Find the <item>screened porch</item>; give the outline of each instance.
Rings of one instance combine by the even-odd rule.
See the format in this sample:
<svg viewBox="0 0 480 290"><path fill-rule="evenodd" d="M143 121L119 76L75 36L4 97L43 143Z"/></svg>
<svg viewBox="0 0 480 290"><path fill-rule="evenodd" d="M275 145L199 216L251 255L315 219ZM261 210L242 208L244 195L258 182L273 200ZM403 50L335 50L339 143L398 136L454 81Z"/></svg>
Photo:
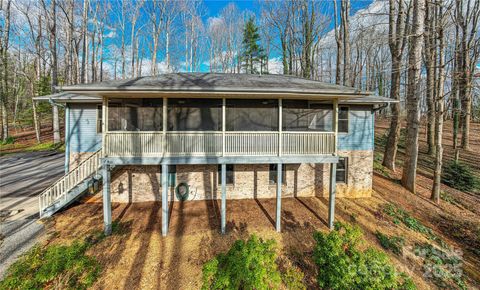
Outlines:
<svg viewBox="0 0 480 290"><path fill-rule="evenodd" d="M105 157L125 157L192 156L218 157L235 156L290 156L331 155L336 153L336 132L349 125L343 109L338 112L337 101L317 101L278 99L240 99L218 98L201 99L189 98L104 98L102 110L99 114L100 126L103 133L103 151ZM107 116L102 122L102 116Z"/></svg>

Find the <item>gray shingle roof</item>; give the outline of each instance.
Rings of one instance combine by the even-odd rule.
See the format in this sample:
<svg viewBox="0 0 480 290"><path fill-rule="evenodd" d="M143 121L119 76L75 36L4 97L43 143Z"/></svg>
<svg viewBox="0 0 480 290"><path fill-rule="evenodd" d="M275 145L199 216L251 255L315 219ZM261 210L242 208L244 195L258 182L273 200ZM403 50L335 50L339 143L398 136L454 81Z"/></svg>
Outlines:
<svg viewBox="0 0 480 290"><path fill-rule="evenodd" d="M102 91L106 92L117 91L155 91L176 92L180 91L197 92L224 92L267 93L287 93L310 94L364 95L369 95L369 92L363 92L351 87L341 86L292 76L280 75L227 74L213 73L172 73L170 74L163 74L158 76L140 77L127 80L107 81L97 83L76 85L61 87L60 90L71 92L86 93L95 91L97 92Z"/></svg>

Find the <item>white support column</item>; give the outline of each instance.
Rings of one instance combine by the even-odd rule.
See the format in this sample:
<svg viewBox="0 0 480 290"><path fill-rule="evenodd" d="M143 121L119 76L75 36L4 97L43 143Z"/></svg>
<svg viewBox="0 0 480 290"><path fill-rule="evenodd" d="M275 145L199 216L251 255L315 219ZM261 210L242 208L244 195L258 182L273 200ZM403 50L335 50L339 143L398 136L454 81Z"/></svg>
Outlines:
<svg viewBox="0 0 480 290"><path fill-rule="evenodd" d="M221 233L225 235L226 229L226 164L221 164Z"/></svg>
<svg viewBox="0 0 480 290"><path fill-rule="evenodd" d="M282 177L283 179L282 170L282 163L278 163L277 166L277 190L276 209L276 231L279 232L281 231L281 204L282 184Z"/></svg>
<svg viewBox="0 0 480 290"><path fill-rule="evenodd" d="M104 231L105 235L110 235L112 230L112 222L111 205L110 182L111 175L109 165L105 164L103 166L103 203L104 225Z"/></svg>
<svg viewBox="0 0 480 290"><path fill-rule="evenodd" d="M334 229L334 225L335 207L336 184L336 163L331 163L330 166L330 183L329 198L329 202L328 223L329 227L332 231Z"/></svg>
<svg viewBox="0 0 480 290"><path fill-rule="evenodd" d="M166 155L167 149L167 139L166 132L167 134L168 117L167 119L168 110L167 105L168 107L168 100L165 96L163 99L163 105L162 110L163 114L162 123L163 139L162 150L163 155Z"/></svg>
<svg viewBox="0 0 480 290"><path fill-rule="evenodd" d="M333 102L333 108L334 112L333 117L333 129L335 137L334 142L334 149L335 155L337 155L338 141L338 99L334 99Z"/></svg>
<svg viewBox="0 0 480 290"><path fill-rule="evenodd" d="M279 99L278 103L279 107L279 125L278 123L279 129L279 134L278 147L279 145L278 152L278 156L282 156L282 122L283 124L282 118L283 120L282 111L282 99Z"/></svg>
<svg viewBox="0 0 480 290"><path fill-rule="evenodd" d="M108 145L106 141L106 136L108 128L108 101L107 97L103 97L102 100L102 156L105 157L106 155L106 149Z"/></svg>
<svg viewBox="0 0 480 290"><path fill-rule="evenodd" d="M226 127L226 100L224 97L222 100L222 156L225 156L226 140L226 133L225 135Z"/></svg>
<svg viewBox="0 0 480 290"><path fill-rule="evenodd" d="M162 183L162 236L166 236L168 232L168 214L169 210L168 205L168 165L164 163L162 166L161 178L162 180L161 185Z"/></svg>
<svg viewBox="0 0 480 290"><path fill-rule="evenodd" d="M67 103L65 107L65 165L64 163L65 174L69 173L70 153L70 109L68 103Z"/></svg>

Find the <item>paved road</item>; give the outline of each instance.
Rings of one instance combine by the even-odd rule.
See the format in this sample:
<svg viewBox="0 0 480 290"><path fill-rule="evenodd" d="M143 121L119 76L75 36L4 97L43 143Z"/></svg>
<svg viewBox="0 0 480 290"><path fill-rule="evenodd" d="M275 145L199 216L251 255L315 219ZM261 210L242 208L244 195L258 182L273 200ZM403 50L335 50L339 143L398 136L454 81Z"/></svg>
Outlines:
<svg viewBox="0 0 480 290"><path fill-rule="evenodd" d="M50 185L64 173L64 154L52 152L34 152L32 153L22 153L0 157L0 277L2 277L7 267L21 254L30 248L42 234L43 228L42 224L38 222L38 201L37 197L40 192Z"/></svg>

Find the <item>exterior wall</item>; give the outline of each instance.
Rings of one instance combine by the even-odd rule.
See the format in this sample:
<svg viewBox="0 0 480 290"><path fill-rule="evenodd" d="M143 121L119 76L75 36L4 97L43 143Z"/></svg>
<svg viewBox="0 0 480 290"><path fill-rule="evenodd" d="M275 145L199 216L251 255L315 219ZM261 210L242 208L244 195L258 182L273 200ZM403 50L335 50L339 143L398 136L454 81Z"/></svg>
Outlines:
<svg viewBox="0 0 480 290"><path fill-rule="evenodd" d="M68 152L70 152L70 168L86 158L90 154L80 154L83 153L93 153L101 148L102 134L97 132L97 104L69 104L69 106L68 125L66 129Z"/></svg>
<svg viewBox="0 0 480 290"><path fill-rule="evenodd" d="M338 133L338 151L355 150L373 150L374 146L374 113L372 110L372 106L349 105L349 128L348 133Z"/></svg>
<svg viewBox="0 0 480 290"><path fill-rule="evenodd" d="M161 166L123 166L114 171L112 175L111 188L112 201L120 202L159 201L161 197ZM256 198L272 198L276 196L276 184L269 184L269 164L261 165L234 165L234 184L227 184L227 199ZM221 199L221 187L218 183L219 177L217 170L217 165L176 165L176 185L183 182L187 183L190 188L189 200ZM282 196L286 197L303 196L323 196L323 166L319 164L286 164ZM173 187L169 187L169 199L173 198L177 200Z"/></svg>

